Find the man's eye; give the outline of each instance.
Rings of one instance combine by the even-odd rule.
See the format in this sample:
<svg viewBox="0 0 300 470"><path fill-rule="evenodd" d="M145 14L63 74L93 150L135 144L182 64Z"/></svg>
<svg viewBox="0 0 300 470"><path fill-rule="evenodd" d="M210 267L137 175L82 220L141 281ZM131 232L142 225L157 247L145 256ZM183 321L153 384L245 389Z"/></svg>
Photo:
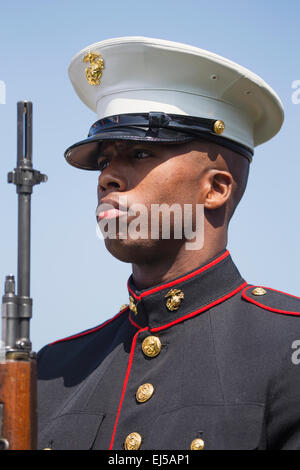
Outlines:
<svg viewBox="0 0 300 470"><path fill-rule="evenodd" d="M133 152L134 159L135 158L139 159L143 159L149 157L153 156L152 155L151 152L150 152L146 150L138 150L138 149Z"/></svg>
<svg viewBox="0 0 300 470"><path fill-rule="evenodd" d="M102 161L98 161L97 166L98 166L98 170L101 171L103 171L106 167L108 163L108 160L100 160Z"/></svg>

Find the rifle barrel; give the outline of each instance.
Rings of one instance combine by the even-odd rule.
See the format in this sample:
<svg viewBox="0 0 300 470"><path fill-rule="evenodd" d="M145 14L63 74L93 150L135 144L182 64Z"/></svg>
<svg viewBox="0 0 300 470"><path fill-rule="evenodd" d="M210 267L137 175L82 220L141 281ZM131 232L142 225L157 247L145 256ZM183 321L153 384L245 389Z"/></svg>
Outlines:
<svg viewBox="0 0 300 470"><path fill-rule="evenodd" d="M0 351L0 449L35 449L37 437L36 391L37 387L35 353L31 352L30 331L29 325L32 314L32 300L30 296L30 235L31 213L31 195L34 185L47 181L47 176L32 168L32 102L22 101L17 104L17 164L15 169L8 174L8 183L15 183L18 196L18 261L17 294L15 294L15 281L12 275L6 277L4 295L2 299L2 318L3 324L2 331L3 347Z"/></svg>
<svg viewBox="0 0 300 470"><path fill-rule="evenodd" d="M30 302L25 300L30 298L30 239L31 233L30 229L31 225L31 193L25 183L18 188L18 275L17 279L18 295L21 300L20 310L28 311L24 318L22 314L20 315L19 326L19 337L25 339L29 342L30 331L29 330L29 323L31 316L31 312L29 312ZM17 166L23 169L26 180L26 168L30 169L27 176L29 177L32 166L32 103L24 101L17 104L18 119L18 141Z"/></svg>

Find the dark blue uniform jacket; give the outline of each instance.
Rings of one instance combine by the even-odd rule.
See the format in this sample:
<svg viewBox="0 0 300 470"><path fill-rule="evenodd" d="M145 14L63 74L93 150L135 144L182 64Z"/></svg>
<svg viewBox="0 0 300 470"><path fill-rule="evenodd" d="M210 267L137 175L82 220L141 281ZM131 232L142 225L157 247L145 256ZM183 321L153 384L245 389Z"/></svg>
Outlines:
<svg viewBox="0 0 300 470"><path fill-rule="evenodd" d="M141 437L140 449L189 449L193 440L201 438L205 449L300 449L300 299L268 288L260 289L243 281L227 250L209 263L170 282L142 291L136 289L131 278L127 281L131 304L102 325L45 346L38 355L39 379L39 447L58 449L123 449L128 434L137 433ZM153 356L146 353L145 339L153 335L161 344ZM142 384L152 384L152 395L142 402L137 400L137 391ZM175 301L175 309L170 310L166 304L170 299Z"/></svg>

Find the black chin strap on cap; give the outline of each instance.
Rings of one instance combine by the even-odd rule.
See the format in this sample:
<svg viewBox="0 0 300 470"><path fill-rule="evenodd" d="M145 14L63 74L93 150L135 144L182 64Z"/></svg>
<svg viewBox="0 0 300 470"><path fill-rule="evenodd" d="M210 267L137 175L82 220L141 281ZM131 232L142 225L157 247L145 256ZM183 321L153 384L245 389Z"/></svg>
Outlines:
<svg viewBox="0 0 300 470"><path fill-rule="evenodd" d="M239 143L220 135L224 129L224 122L219 120L172 114L168 114L161 112L150 112L148 113L137 113L116 115L104 118L97 121L91 126L87 139L77 143L68 148L65 153L65 158L70 164L79 168L93 170L97 169L96 153L99 152L99 148L94 144L107 140L127 140L158 143L182 143L201 138L217 143L222 146L226 147L242 155L251 161L254 152L249 148Z"/></svg>
<svg viewBox="0 0 300 470"><path fill-rule="evenodd" d="M166 126L166 128L169 124L171 120L170 116L164 113L152 112L151 111L148 115L149 125L149 129L153 129L162 127Z"/></svg>
<svg viewBox="0 0 300 470"><path fill-rule="evenodd" d="M198 118L189 116L175 115L170 115L159 112L152 112L148 113L138 113L118 115L104 118L95 122L90 129L88 137L99 135L104 131L123 128L133 127L144 128L147 130L154 132L161 129L166 129L182 133L195 133L199 132L212 133L216 135L214 131L214 125L217 121L212 119ZM177 135L173 134L175 140L176 136ZM170 135L170 141L172 138L170 133Z"/></svg>
<svg viewBox="0 0 300 470"><path fill-rule="evenodd" d="M94 123L90 129L89 137L97 137L101 138L101 134L104 131L128 128L145 128L146 132L145 136L146 140L158 139L158 140L172 142L172 135L175 142L182 139L181 134L196 137L203 137L216 142L233 150L252 160L253 152L250 148L231 140L217 134L215 130L215 124L220 121L214 119L200 118L198 117L169 114L158 112L152 112L148 113L138 113L119 115L104 118ZM163 132L164 130L173 131L171 135Z"/></svg>

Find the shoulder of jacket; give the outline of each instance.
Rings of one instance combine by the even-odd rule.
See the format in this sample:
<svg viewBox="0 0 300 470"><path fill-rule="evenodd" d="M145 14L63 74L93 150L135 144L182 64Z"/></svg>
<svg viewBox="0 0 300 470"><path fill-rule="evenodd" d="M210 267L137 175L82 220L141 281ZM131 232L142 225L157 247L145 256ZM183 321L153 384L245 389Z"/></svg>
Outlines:
<svg viewBox="0 0 300 470"><path fill-rule="evenodd" d="M115 315L114 316L103 323L99 325L75 334L55 341L48 344L47 346L49 347L59 343L65 342L82 338L100 330L109 325L120 317L127 311L129 307L124 305L124 308L121 307L120 311Z"/></svg>
<svg viewBox="0 0 300 470"><path fill-rule="evenodd" d="M287 293L270 288L266 287L251 285L247 285L242 291L241 295L244 300L253 304L263 309L279 314L295 316L300 316L300 297L295 296Z"/></svg>

